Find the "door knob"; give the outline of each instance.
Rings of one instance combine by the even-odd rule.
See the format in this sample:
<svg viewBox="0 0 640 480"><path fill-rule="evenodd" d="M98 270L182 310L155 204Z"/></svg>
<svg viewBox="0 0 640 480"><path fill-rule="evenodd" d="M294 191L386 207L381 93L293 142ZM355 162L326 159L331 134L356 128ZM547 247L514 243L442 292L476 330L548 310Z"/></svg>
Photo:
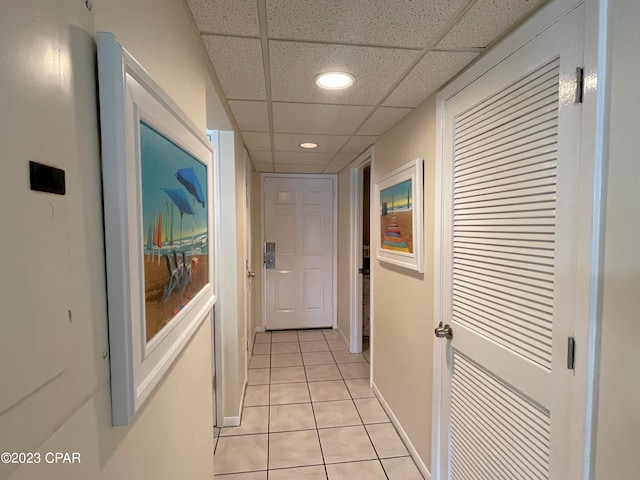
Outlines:
<svg viewBox="0 0 640 480"><path fill-rule="evenodd" d="M247 274L248 278L254 278L256 277L256 273L251 271L248 271Z"/></svg>
<svg viewBox="0 0 640 480"><path fill-rule="evenodd" d="M437 338L444 338L451 339L453 335L452 328L451 326L447 324L443 326L442 321L437 325L439 326L435 328L434 333Z"/></svg>

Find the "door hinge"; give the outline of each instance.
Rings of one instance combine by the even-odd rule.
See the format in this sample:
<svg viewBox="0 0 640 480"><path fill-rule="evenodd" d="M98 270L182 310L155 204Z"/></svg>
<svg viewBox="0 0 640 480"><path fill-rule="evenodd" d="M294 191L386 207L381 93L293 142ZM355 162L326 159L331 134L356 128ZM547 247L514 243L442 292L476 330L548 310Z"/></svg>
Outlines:
<svg viewBox="0 0 640 480"><path fill-rule="evenodd" d="M567 348L568 346L567 355L567 367L570 371L575 369L575 338L573 337L568 337L568 341Z"/></svg>
<svg viewBox="0 0 640 480"><path fill-rule="evenodd" d="M576 67L576 90L574 103L583 103L584 85L584 69L581 67Z"/></svg>

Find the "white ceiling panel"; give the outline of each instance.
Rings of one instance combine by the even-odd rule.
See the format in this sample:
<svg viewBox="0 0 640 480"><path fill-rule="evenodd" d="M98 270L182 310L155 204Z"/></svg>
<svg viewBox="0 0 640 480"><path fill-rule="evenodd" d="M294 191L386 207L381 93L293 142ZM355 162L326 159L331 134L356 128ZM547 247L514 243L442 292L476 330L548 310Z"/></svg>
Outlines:
<svg viewBox="0 0 640 480"><path fill-rule="evenodd" d="M304 152L300 153L292 152L275 152L275 163L278 164L319 165L325 166L332 159L335 154L333 153L316 153Z"/></svg>
<svg viewBox="0 0 640 480"><path fill-rule="evenodd" d="M358 135L382 135L412 110L411 108L385 107L379 107L374 113L357 132Z"/></svg>
<svg viewBox="0 0 640 480"><path fill-rule="evenodd" d="M260 164L254 163L254 168L257 172L264 173L271 173L273 172L273 168L271 163L267 164Z"/></svg>
<svg viewBox="0 0 640 480"><path fill-rule="evenodd" d="M342 153L338 153L331 161L332 166L333 165L342 165L342 166L346 165L354 160L357 156L357 154Z"/></svg>
<svg viewBox="0 0 640 480"><path fill-rule="evenodd" d="M371 111L371 107L309 104L273 103L274 131L280 133L297 133L350 135Z"/></svg>
<svg viewBox="0 0 640 480"><path fill-rule="evenodd" d="M270 134L266 132L257 132L243 131L242 134L246 145L249 150L267 151L271 150Z"/></svg>
<svg viewBox="0 0 640 480"><path fill-rule="evenodd" d="M451 19L455 13L467 0L393 0L267 0L267 15L268 33L270 38L300 39L356 44L400 46L421 49L433 38L438 29Z"/></svg>
<svg viewBox="0 0 640 480"><path fill-rule="evenodd" d="M188 5L192 13L198 27L201 32L207 32L224 34L247 35L255 36L259 35L259 26L257 4L256 0L187 0Z"/></svg>
<svg viewBox="0 0 640 480"><path fill-rule="evenodd" d="M525 1L501 0L479 0L454 26L437 45L440 48L485 47L526 15L540 7L547 0L529 0Z"/></svg>
<svg viewBox="0 0 640 480"><path fill-rule="evenodd" d="M298 165L280 164L276 164L275 172L280 173L296 173L317 174L322 172L324 168L324 165Z"/></svg>
<svg viewBox="0 0 640 480"><path fill-rule="evenodd" d="M374 143L378 136L362 136L358 135L351 138L347 144L342 148L341 153L353 153L358 154Z"/></svg>
<svg viewBox="0 0 640 480"><path fill-rule="evenodd" d="M479 53L471 52L451 52L429 51L423 58L412 70L385 101L383 105L390 106L415 107L432 94L476 57Z"/></svg>
<svg viewBox="0 0 640 480"><path fill-rule="evenodd" d="M346 167L339 165L328 165L323 171L322 173L329 174L333 174L338 173Z"/></svg>
<svg viewBox="0 0 640 480"><path fill-rule="evenodd" d="M233 115L228 120L237 122L254 162L269 171L277 163L280 172L316 172L318 167L308 163L317 163L333 171L347 164L474 59L478 53L549 0L187 0L224 92L220 104L208 106L209 117L224 119L227 101ZM344 70L356 76L355 86L343 91L319 90L314 81L318 73L330 70ZM305 141L316 142L320 147L300 156L299 144ZM423 51L428 52L413 68L409 68ZM269 66L270 78L265 78L265 64ZM266 38L269 49L261 49Z"/></svg>
<svg viewBox="0 0 640 480"><path fill-rule="evenodd" d="M274 136L274 147L276 151L285 152L306 152L310 153L331 152L338 152L344 143L348 140L349 136L335 135L322 135L300 134L286 134L276 133ZM317 143L318 147L311 150L306 150L299 146L305 142Z"/></svg>
<svg viewBox="0 0 640 480"><path fill-rule="evenodd" d="M203 35L203 40L224 91L226 97L230 99L257 100L266 100L266 90L262 56L262 47L259 39L231 37L212 35Z"/></svg>
<svg viewBox="0 0 640 480"><path fill-rule="evenodd" d="M254 164L272 164L272 156L271 152L263 151L249 151L249 154Z"/></svg>
<svg viewBox="0 0 640 480"><path fill-rule="evenodd" d="M376 105L415 59L418 53L412 50L309 43L271 41L269 50L270 60L272 99L276 101L323 103L332 104ZM315 79L321 72L342 71L349 73L355 77L355 85L344 90L326 90L316 86Z"/></svg>
<svg viewBox="0 0 640 480"><path fill-rule="evenodd" d="M253 101L236 101L232 100L228 102L240 129L248 131L269 132L269 124L267 104L266 102Z"/></svg>

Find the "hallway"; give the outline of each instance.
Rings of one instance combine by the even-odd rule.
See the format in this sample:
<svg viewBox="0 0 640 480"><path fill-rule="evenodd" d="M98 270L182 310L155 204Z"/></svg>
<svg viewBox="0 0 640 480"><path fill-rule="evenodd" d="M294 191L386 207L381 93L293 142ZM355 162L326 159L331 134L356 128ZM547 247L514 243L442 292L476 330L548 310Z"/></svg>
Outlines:
<svg viewBox="0 0 640 480"><path fill-rule="evenodd" d="M385 412L369 387L369 364L363 354L349 354L348 348L335 329L257 333L250 365L241 426L216 429L215 467L216 477L226 480L347 480L356 479L379 480L423 480Z"/></svg>

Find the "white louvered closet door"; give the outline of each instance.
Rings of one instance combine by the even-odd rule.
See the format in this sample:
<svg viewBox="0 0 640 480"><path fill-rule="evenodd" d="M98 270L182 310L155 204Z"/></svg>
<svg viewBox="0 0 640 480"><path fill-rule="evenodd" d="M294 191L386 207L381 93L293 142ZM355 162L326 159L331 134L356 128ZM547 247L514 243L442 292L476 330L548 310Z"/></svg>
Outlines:
<svg viewBox="0 0 640 480"><path fill-rule="evenodd" d="M569 414L572 400L573 374L567 367L567 340L575 327L575 247L577 227L576 180L579 174L581 107L574 102L576 67L582 66L582 42L583 8L579 7L445 103L443 136L444 171L444 321L452 326L453 336L444 350L444 411L442 477L454 480L533 480L578 478L568 456L570 449L583 447L571 444L569 429L577 427Z"/></svg>

